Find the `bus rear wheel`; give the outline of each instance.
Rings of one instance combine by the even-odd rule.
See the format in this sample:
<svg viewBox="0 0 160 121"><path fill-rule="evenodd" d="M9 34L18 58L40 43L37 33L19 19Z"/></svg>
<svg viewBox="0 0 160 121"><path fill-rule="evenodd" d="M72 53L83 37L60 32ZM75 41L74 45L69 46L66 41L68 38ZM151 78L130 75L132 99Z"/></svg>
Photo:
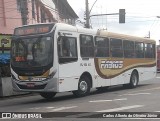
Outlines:
<svg viewBox="0 0 160 121"><path fill-rule="evenodd" d="M74 91L73 90L73 94L77 97L82 97L88 95L90 92L91 85L89 79L88 78L84 76L85 77L81 77L78 84L78 90Z"/></svg>
<svg viewBox="0 0 160 121"><path fill-rule="evenodd" d="M138 75L135 71L131 74L129 86L130 88L134 88L137 87L139 80Z"/></svg>
<svg viewBox="0 0 160 121"><path fill-rule="evenodd" d="M56 94L56 92L41 92L40 95L44 98L48 100L54 99L53 98Z"/></svg>
<svg viewBox="0 0 160 121"><path fill-rule="evenodd" d="M130 79L130 83L128 84L124 84L123 87L126 88L136 88L138 84L139 80L137 72L133 71L135 72L132 72Z"/></svg>

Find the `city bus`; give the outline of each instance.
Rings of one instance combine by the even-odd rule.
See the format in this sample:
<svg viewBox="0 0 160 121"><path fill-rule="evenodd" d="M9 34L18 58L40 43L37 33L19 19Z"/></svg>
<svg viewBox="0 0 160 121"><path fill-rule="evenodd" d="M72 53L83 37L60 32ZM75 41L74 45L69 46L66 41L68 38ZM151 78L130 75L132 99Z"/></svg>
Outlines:
<svg viewBox="0 0 160 121"><path fill-rule="evenodd" d="M75 26L69 25L62 23L47 23L43 24L28 25L24 26L15 28L13 38L12 36L11 51L11 75L13 87L14 91L18 91L37 92L43 97L47 99L51 99L57 94L55 93L70 91L68 92L73 92L74 96L80 97L88 95L92 87L98 90L102 90L106 89L111 86L118 85L122 85L128 88L136 88L139 82L151 79L156 76L156 42L153 40L147 38L143 38L104 31L105 30L96 30L81 28Z"/></svg>

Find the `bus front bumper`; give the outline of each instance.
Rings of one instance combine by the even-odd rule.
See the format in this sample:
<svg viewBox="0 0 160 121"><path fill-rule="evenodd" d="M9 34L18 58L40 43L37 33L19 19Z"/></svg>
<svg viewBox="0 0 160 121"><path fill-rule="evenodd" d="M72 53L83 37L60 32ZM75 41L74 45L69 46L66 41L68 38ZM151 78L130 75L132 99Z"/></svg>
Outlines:
<svg viewBox="0 0 160 121"><path fill-rule="evenodd" d="M57 78L53 78L51 79L47 79L43 81L19 81L15 79L12 79L13 90L15 91L22 92L58 92L57 83Z"/></svg>

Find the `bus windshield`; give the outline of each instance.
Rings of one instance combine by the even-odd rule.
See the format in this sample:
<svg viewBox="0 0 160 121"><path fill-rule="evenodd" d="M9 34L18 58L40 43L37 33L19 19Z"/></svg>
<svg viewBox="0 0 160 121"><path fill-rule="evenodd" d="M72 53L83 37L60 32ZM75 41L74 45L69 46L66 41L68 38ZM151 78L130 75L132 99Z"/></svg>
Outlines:
<svg viewBox="0 0 160 121"><path fill-rule="evenodd" d="M46 66L52 62L53 58L53 48L52 41L53 41L51 37L44 37L40 36L38 37L25 39L21 38L16 39L12 41L11 56L12 60L11 61L12 65L16 67L26 68L35 67L42 67Z"/></svg>

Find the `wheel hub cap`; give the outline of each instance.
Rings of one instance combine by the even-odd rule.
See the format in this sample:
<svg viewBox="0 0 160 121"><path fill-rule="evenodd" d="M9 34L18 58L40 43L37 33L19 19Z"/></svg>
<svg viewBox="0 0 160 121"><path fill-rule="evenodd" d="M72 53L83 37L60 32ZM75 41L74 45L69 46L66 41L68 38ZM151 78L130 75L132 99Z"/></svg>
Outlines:
<svg viewBox="0 0 160 121"><path fill-rule="evenodd" d="M84 92L88 91L87 90L87 83L85 81L81 81L80 85L80 89Z"/></svg>

